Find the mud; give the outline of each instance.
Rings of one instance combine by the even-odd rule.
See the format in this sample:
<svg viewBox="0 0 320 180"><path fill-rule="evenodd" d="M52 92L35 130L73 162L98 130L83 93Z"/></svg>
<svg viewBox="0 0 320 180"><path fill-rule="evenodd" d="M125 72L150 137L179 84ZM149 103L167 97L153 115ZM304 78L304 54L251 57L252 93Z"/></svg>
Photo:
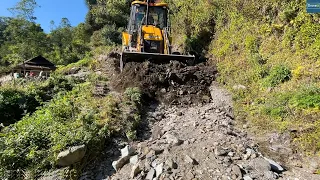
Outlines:
<svg viewBox="0 0 320 180"><path fill-rule="evenodd" d="M180 62L175 61L165 64L156 64L147 61L142 63L127 63L123 71L123 72L113 77L111 84L116 91L123 92L128 87L138 87L149 97L162 103L169 105L188 105L202 103L210 102L210 94L209 87L214 79L215 81L217 71L215 67L206 66L204 63L193 66L188 66Z"/></svg>

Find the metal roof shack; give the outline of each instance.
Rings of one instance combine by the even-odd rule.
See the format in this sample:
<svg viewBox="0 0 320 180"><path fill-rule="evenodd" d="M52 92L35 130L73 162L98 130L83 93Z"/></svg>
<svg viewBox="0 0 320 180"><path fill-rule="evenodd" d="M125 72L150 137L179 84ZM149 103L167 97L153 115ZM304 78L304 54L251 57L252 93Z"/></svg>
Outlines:
<svg viewBox="0 0 320 180"><path fill-rule="evenodd" d="M17 66L13 68L14 71L27 72L41 72L41 71L45 72L49 72L54 71L56 70L56 66L48 60L40 55L40 56L35 57L17 65Z"/></svg>

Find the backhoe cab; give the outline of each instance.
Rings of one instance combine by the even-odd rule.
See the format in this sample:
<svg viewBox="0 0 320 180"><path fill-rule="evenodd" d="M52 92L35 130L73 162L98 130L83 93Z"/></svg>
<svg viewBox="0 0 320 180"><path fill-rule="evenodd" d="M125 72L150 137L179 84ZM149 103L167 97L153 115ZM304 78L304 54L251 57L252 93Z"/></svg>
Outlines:
<svg viewBox="0 0 320 180"><path fill-rule="evenodd" d="M140 1L133 1L131 4L131 12L127 30L122 35L122 51L120 63L120 70L122 71L124 67L127 62L142 62L147 60L160 63L164 63L173 60L181 61L189 64L194 62L195 57L190 55L181 55L178 53L173 53L171 49L171 45L172 41L168 11L169 11L167 2L166 4L158 0L142 0Z"/></svg>

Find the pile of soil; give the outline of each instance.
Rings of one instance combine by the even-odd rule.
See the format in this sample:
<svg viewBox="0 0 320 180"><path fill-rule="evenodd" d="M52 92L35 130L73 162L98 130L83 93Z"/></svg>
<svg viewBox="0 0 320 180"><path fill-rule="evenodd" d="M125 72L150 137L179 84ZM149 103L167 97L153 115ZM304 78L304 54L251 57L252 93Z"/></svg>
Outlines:
<svg viewBox="0 0 320 180"><path fill-rule="evenodd" d="M131 62L126 64L123 72L113 77L111 84L116 91L122 92L129 87L139 87L148 97L168 105L188 105L209 102L210 100L210 94L209 87L216 77L217 71L215 67L206 66L205 64L198 64L194 66L189 66L183 63L176 61L172 61L165 64L158 64L147 61L142 63Z"/></svg>

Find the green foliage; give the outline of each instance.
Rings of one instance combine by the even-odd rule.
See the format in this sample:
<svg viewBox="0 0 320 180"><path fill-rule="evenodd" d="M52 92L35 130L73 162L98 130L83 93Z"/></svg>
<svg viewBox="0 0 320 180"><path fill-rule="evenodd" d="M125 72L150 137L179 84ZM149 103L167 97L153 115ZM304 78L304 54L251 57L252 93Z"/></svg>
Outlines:
<svg viewBox="0 0 320 180"><path fill-rule="evenodd" d="M133 88L127 88L125 92L124 91L125 98L127 102L132 102L136 104L141 104L140 99L141 101L141 92L139 88L135 87Z"/></svg>
<svg viewBox="0 0 320 180"><path fill-rule="evenodd" d="M271 69L269 75L266 77L265 82L265 86L274 87L280 84L281 83L288 81L291 79L291 72L289 68L285 66L281 65L279 66L277 66Z"/></svg>
<svg viewBox="0 0 320 180"><path fill-rule="evenodd" d="M26 20L32 21L36 19L36 17L34 17L34 14L35 8L39 7L36 1L37 0L20 0L13 8L9 8L9 10L19 18L24 19L28 19Z"/></svg>
<svg viewBox="0 0 320 180"><path fill-rule="evenodd" d="M24 60L43 54L48 46L47 47L46 40L46 36L40 26L34 23L27 21L23 19L7 19L6 22L7 26L3 32L4 36L3 44L0 44L0 52L3 60L8 62L14 65L23 61Z"/></svg>
<svg viewBox="0 0 320 180"><path fill-rule="evenodd" d="M140 92L137 88L128 89L123 99L119 99L115 96L109 95L106 97L96 98L92 93L95 84L87 82L80 84L76 84L70 92L61 91L50 101L36 111L31 115L27 115L20 121L10 126L5 128L0 136L0 176L12 179L18 179L23 177L22 171L29 171L34 173L32 178L37 178L44 170L48 170L56 167L56 160L57 154L68 147L83 144L87 145L89 150L88 156L94 154L99 151L106 139L113 133L125 133L130 139L136 137L136 131L140 118ZM47 84L64 84L61 79L52 80ZM76 170L71 172L77 172Z"/></svg>
<svg viewBox="0 0 320 180"><path fill-rule="evenodd" d="M108 0L87 0L86 2L89 8L89 11L86 18L86 23L87 31L92 35L91 40L91 46L95 47L112 45L117 44L121 44L121 33L127 25L127 20L129 16L130 12L130 2L125 0L112 1Z"/></svg>
<svg viewBox="0 0 320 180"><path fill-rule="evenodd" d="M46 82L28 82L24 83L19 86L7 87L7 86L0 88L0 113L0 122L6 125L15 123L21 119L25 115L29 113L33 114L32 113L37 110L37 108L41 106L42 103L49 100L53 98L56 94L64 92L71 91L75 85L80 82L79 80L65 77L60 75L50 77Z"/></svg>
<svg viewBox="0 0 320 180"><path fill-rule="evenodd" d="M312 86L308 87L305 87L300 89L300 91L294 95L291 101L291 104L295 107L299 108L300 109L311 109L320 110L320 87Z"/></svg>
<svg viewBox="0 0 320 180"><path fill-rule="evenodd" d="M319 123L314 123L319 121L319 78L320 37L319 24L320 16L316 14L309 14L305 12L305 1L276 1L272 0L262 1L235 1L219 0L208 1L204 0L196 1L186 0L188 1L170 0L172 10L174 14L173 21L173 31L176 37L175 42L188 50L192 50L196 47L207 52L212 64L217 65L219 73L218 80L234 92L235 107L238 114L238 119L252 122L261 134L261 129L285 131L288 127L303 129L297 140L304 150L315 152L319 152ZM235 90L231 87L239 84L247 86L246 90ZM211 32L202 39L200 34L207 31Z"/></svg>
<svg viewBox="0 0 320 180"><path fill-rule="evenodd" d="M289 93L284 93L276 94L271 97L264 103L263 104L261 112L265 114L274 118L283 118L287 117L290 110L289 105L289 103L288 103L292 97L292 93L291 93L287 92Z"/></svg>
<svg viewBox="0 0 320 180"><path fill-rule="evenodd" d="M31 93L29 94L24 93L24 92L13 89L0 89L0 123L2 123L6 125L11 124L19 120L27 113L34 112L36 109L40 104L40 103L35 97L36 95Z"/></svg>

